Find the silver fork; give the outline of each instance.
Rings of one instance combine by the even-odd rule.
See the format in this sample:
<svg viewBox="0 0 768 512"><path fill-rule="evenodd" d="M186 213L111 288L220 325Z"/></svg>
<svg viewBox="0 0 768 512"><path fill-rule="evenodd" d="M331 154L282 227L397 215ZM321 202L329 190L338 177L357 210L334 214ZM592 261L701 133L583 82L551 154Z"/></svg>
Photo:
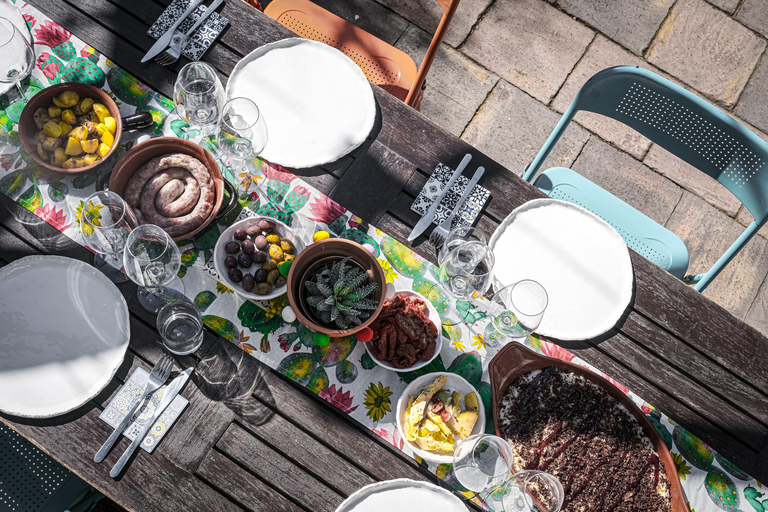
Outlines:
<svg viewBox="0 0 768 512"><path fill-rule="evenodd" d="M142 404L147 396L152 394L164 384L171 372L173 365L173 360L169 355L164 355L153 368L150 374L140 399L130 410L118 426L102 446L94 457L94 461L98 463L104 460L109 451L120 436L133 420L133 415L138 407Z"/></svg>
<svg viewBox="0 0 768 512"><path fill-rule="evenodd" d="M429 238L429 243L439 252L449 234L454 218L484 173L485 168L481 166L476 171L464 190L461 197L454 208L450 215L434 228Z"/></svg>
<svg viewBox="0 0 768 512"><path fill-rule="evenodd" d="M163 66L167 66L174 63L180 58L183 48L186 43L188 38L223 2L223 0L215 0L203 13L187 32L180 37L174 36L170 47L161 53L155 58L155 62Z"/></svg>

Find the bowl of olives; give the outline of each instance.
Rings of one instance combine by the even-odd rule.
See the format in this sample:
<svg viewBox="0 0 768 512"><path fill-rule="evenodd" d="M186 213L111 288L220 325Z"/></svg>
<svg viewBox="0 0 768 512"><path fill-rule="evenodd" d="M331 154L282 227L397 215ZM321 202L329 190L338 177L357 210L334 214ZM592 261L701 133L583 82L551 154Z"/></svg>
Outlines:
<svg viewBox="0 0 768 512"><path fill-rule="evenodd" d="M267 217L254 217L242 220L227 228L221 235L214 249L214 266L220 280L238 294L248 299L265 300L274 298L286 293L287 288L286 284L288 272L296 255L306 246L285 223Z"/></svg>

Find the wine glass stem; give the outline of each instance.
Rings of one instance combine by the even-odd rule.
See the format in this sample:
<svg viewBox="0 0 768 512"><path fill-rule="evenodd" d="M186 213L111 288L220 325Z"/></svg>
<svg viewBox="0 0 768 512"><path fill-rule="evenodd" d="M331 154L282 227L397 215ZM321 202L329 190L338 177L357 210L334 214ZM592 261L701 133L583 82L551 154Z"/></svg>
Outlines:
<svg viewBox="0 0 768 512"><path fill-rule="evenodd" d="M15 85L18 90L22 100L25 101L27 100L26 96L21 86L21 82L20 81L16 81L18 82L15 82Z"/></svg>

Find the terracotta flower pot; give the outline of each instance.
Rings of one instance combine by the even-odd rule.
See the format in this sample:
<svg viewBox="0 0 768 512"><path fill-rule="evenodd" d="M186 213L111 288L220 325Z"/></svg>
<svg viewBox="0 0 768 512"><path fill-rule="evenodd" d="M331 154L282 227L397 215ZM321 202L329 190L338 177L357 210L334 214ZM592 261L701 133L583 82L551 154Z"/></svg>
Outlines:
<svg viewBox="0 0 768 512"><path fill-rule="evenodd" d="M350 240L333 238L315 242L297 255L292 264L287 280L287 294L290 305L300 323L312 331L325 334L334 337L344 337L355 333L371 324L378 315L384 304L386 293L386 282L384 273L377 259L359 244ZM377 308L366 321L359 326L344 330L329 327L315 321L315 317L306 302L306 291L304 283L318 267L348 257L365 271L377 286L372 298L379 304Z"/></svg>

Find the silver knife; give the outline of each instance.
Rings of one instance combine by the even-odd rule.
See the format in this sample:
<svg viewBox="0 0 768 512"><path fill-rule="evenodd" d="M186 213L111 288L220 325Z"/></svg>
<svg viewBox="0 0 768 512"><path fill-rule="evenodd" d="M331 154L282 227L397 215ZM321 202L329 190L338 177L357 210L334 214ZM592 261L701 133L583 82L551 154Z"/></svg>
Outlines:
<svg viewBox="0 0 768 512"><path fill-rule="evenodd" d="M408 242L412 241L424 232L434 219L438 207L441 201L447 192L453 185L471 160L472 156L468 152L463 159L452 175L448 182L439 195L432 203L427 211L412 230L408 238Z"/></svg>
<svg viewBox="0 0 768 512"><path fill-rule="evenodd" d="M110 472L111 477L116 478L121 472L128 460L136 449L138 448L145 438L148 431L153 427L155 423L167 407L172 403L187 381L193 370L192 368L188 368L180 374L164 389L162 397L150 420L144 426L134 439L130 445L121 456Z"/></svg>
<svg viewBox="0 0 768 512"><path fill-rule="evenodd" d="M476 171L464 190L461 197L454 208L450 215L440 223L440 226L448 231L451 231L451 226L456 215L460 210L460 208L468 198L472 192L475 186L484 174L485 169L481 166Z"/></svg>
<svg viewBox="0 0 768 512"><path fill-rule="evenodd" d="M169 29L159 38L142 59L141 62L144 63L148 61L167 48L170 44L176 30L187 17L201 4L203 0L192 0L192 1L187 9Z"/></svg>

